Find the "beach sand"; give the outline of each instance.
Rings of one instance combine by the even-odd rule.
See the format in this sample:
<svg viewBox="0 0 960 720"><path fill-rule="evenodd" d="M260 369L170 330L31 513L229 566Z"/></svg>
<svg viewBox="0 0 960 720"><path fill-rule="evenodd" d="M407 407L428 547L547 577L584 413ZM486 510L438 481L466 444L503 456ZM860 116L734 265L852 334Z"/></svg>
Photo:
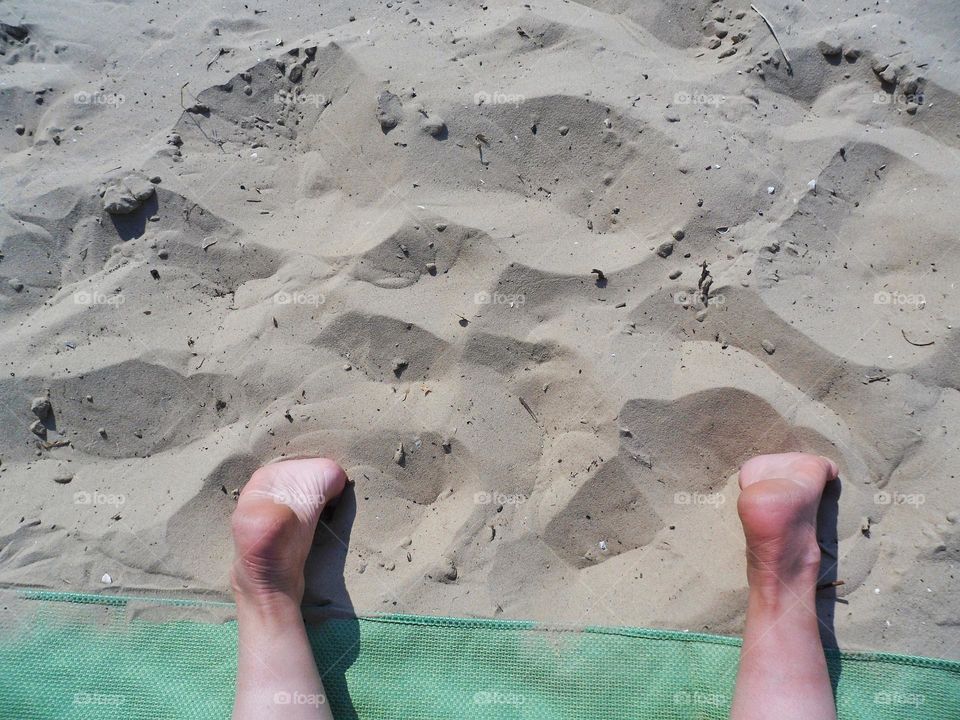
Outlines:
<svg viewBox="0 0 960 720"><path fill-rule="evenodd" d="M738 634L747 599L742 536L736 514L736 468L751 454L796 449L828 454L841 465L841 492L824 504L827 579L839 580L834 621L840 646L960 658L960 495L957 488L960 355L957 302L960 212L960 7L952 0L758 3L769 24L746 2L461 2L111 3L13 0L0 7L0 358L0 584L93 592L229 599L230 517L236 492L259 464L281 456L324 453L341 463L354 481L312 559L307 599L339 610L517 618L576 625L639 625Z"/></svg>

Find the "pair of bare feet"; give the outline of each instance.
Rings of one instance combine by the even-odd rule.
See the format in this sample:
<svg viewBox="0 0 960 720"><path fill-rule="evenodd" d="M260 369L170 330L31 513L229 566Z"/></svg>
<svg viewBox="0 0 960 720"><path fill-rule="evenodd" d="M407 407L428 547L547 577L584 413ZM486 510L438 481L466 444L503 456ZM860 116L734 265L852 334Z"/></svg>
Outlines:
<svg viewBox="0 0 960 720"><path fill-rule="evenodd" d="M743 646L731 713L733 720L781 719L836 720L834 700L818 629L815 598L821 553L816 538L817 509L826 483L837 477L838 467L827 458L801 453L756 456L740 468L738 509L746 541L749 596ZM304 568L320 515L327 503L340 495L348 478L338 465L329 459L299 459L270 464L256 471L240 496L233 523L236 557L232 571L239 623L239 663L234 718L332 718L304 628L300 607L304 591Z"/></svg>

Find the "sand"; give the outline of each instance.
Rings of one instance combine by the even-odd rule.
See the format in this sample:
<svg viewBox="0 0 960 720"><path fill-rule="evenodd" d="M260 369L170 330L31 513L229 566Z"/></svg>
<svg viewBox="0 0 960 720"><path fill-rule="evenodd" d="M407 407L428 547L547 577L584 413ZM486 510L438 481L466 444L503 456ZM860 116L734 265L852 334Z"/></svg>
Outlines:
<svg viewBox="0 0 960 720"><path fill-rule="evenodd" d="M824 505L827 576L845 583L823 595L841 646L960 658L958 442L960 403L957 229L960 225L960 9L953 0L759 3L778 38L747 2L344 2L142 4L13 0L0 7L0 358L0 584L96 592L229 599L230 523L236 492L257 465L280 456L323 453L342 463L356 483L321 536L310 570L309 601L360 614L384 611L527 619L566 624L646 625L735 634L742 630L746 590L735 473L753 453L798 449L829 454L842 467L842 492Z"/></svg>

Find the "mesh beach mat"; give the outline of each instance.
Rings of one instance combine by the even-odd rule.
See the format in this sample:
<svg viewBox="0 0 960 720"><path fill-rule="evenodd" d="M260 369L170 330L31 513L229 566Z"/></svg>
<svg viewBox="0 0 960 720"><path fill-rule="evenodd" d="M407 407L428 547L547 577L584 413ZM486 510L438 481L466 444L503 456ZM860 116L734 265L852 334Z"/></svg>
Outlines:
<svg viewBox="0 0 960 720"><path fill-rule="evenodd" d="M337 719L376 720L487 720L508 718L618 720L697 720L727 718L740 650L739 639L695 633L627 628L590 627L573 630L513 621L388 615L328 620L310 627L311 640L327 694L322 698L279 693L276 703L329 703ZM0 719L57 720L72 718L194 720L230 717L235 679L237 639L232 604L18 590L0 593ZM888 654L828 652L828 659L841 720L939 720L960 717L960 662Z"/></svg>

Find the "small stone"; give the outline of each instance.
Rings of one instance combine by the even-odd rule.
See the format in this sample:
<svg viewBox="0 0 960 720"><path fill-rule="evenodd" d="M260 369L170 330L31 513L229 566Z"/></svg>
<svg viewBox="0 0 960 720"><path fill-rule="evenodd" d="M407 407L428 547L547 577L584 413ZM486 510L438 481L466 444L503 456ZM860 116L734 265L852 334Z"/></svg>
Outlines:
<svg viewBox="0 0 960 720"><path fill-rule="evenodd" d="M858 49L850 47L852 48L847 48L844 52L844 56L848 61L853 62L857 60L861 56L861 51Z"/></svg>
<svg viewBox="0 0 960 720"><path fill-rule="evenodd" d="M490 542L494 540L496 536L496 529L492 526L486 526L484 534L486 541Z"/></svg>
<svg viewBox="0 0 960 720"><path fill-rule="evenodd" d="M102 200L104 210L110 214L119 215L127 214L131 213L139 207L141 203L130 189L126 187L125 183L116 182L112 182L105 189Z"/></svg>
<svg viewBox="0 0 960 720"><path fill-rule="evenodd" d="M384 90L377 96L377 111L376 116L384 135L397 126L401 119L402 104L399 97L389 91Z"/></svg>
<svg viewBox="0 0 960 720"><path fill-rule="evenodd" d="M769 355L773 355L776 349L776 345L772 342L768 340L764 339L761 343L763 350Z"/></svg>
<svg viewBox="0 0 960 720"><path fill-rule="evenodd" d="M291 82L298 83L302 78L303 68L300 64L292 65L289 71L288 76Z"/></svg>
<svg viewBox="0 0 960 720"><path fill-rule="evenodd" d="M915 115L919 109L919 105L915 102L911 101L906 104L905 109L907 113L911 115Z"/></svg>
<svg viewBox="0 0 960 720"><path fill-rule="evenodd" d="M891 65L889 65L879 76L882 82L888 84L895 84L898 76L898 72L896 68Z"/></svg>
<svg viewBox="0 0 960 720"><path fill-rule="evenodd" d="M60 484L66 484L70 483L73 479L74 475L67 473L61 473L54 476L54 482Z"/></svg>
<svg viewBox="0 0 960 720"><path fill-rule="evenodd" d="M682 270L678 269L674 269L669 275L669 279L674 280L678 278L682 275Z"/></svg>
<svg viewBox="0 0 960 720"><path fill-rule="evenodd" d="M843 50L841 45L829 41L821 40L817 46L822 55L829 58L835 58L840 56Z"/></svg>
<svg viewBox="0 0 960 720"><path fill-rule="evenodd" d="M664 242L658 246L657 251L657 255L662 258L666 258L671 255L674 249L674 242Z"/></svg>
<svg viewBox="0 0 960 720"><path fill-rule="evenodd" d="M161 177L157 175L156 175L149 177L149 181L153 184L160 184L162 181Z"/></svg>
<svg viewBox="0 0 960 720"><path fill-rule="evenodd" d="M425 264L426 271L431 275L435 275L437 271L436 263L432 262L429 262Z"/></svg>
<svg viewBox="0 0 960 720"><path fill-rule="evenodd" d="M384 564L384 569L388 571L394 571L396 567L395 562L391 561L388 562Z"/></svg>
<svg viewBox="0 0 960 720"><path fill-rule="evenodd" d="M568 133L570 129L569 127L565 125L561 125L558 129L559 132L561 136L566 136Z"/></svg>
<svg viewBox="0 0 960 720"><path fill-rule="evenodd" d="M916 95L919 89L920 83L920 79L916 77L908 77L900 79L900 89L903 94L908 97Z"/></svg>
<svg viewBox="0 0 960 720"><path fill-rule="evenodd" d="M399 465L403 465L405 461L405 450L401 442L395 451L393 458L394 462Z"/></svg>
<svg viewBox="0 0 960 720"><path fill-rule="evenodd" d="M685 230L678 228L672 231L672 236L676 241L680 241L684 239L685 235Z"/></svg>
<svg viewBox="0 0 960 720"><path fill-rule="evenodd" d="M17 135L21 135L21 136L25 134L25 126L21 124L17 124L15 127L15 131Z"/></svg>
<svg viewBox="0 0 960 720"><path fill-rule="evenodd" d="M723 59L731 56L737 53L738 47L735 45L728 48L719 54L717 58Z"/></svg>
<svg viewBox="0 0 960 720"><path fill-rule="evenodd" d="M157 254L159 259L164 260L168 259L169 256L169 252L165 249L160 249Z"/></svg>
<svg viewBox="0 0 960 720"><path fill-rule="evenodd" d="M40 420L36 420L31 424L29 429L32 433L38 437L42 438L46 438L47 434L47 429Z"/></svg>
<svg viewBox="0 0 960 720"><path fill-rule="evenodd" d="M869 537L870 533L871 525L871 519L867 516L863 516L861 519L861 524L860 528L863 535Z"/></svg>
<svg viewBox="0 0 960 720"><path fill-rule="evenodd" d="M395 357L392 362L392 371L398 376L407 368L409 364L407 360L400 357Z"/></svg>
<svg viewBox="0 0 960 720"><path fill-rule="evenodd" d="M346 363L341 367L344 371L348 372L352 370L352 366L350 363Z"/></svg>
<svg viewBox="0 0 960 720"><path fill-rule="evenodd" d="M420 125L421 131L435 138L441 138L446 131L446 127L445 123L441 118L434 116L427 116L422 119Z"/></svg>
<svg viewBox="0 0 960 720"><path fill-rule="evenodd" d="M106 573L102 575L101 579L101 583L109 585L110 584L112 584L112 577L107 573Z"/></svg>
<svg viewBox="0 0 960 720"><path fill-rule="evenodd" d="M24 289L24 284L20 280L16 278L11 278L8 282L9 286L16 292L20 292Z"/></svg>
<svg viewBox="0 0 960 720"><path fill-rule="evenodd" d="M104 427L100 427L97 431L100 436L105 439L107 436L107 431Z"/></svg>
<svg viewBox="0 0 960 720"><path fill-rule="evenodd" d="M400 547L405 549L411 547L413 542L412 538L406 535L400 543Z"/></svg>
<svg viewBox="0 0 960 720"><path fill-rule="evenodd" d="M707 316L707 312L705 309L701 309L696 313L695 318L698 322L704 322Z"/></svg>
<svg viewBox="0 0 960 720"><path fill-rule="evenodd" d="M454 582L458 577L458 571L452 560L448 559L445 559L444 565L441 571L440 576L441 582Z"/></svg>
<svg viewBox="0 0 960 720"><path fill-rule="evenodd" d="M137 201L141 202L152 196L155 192L155 188L153 184L144 177L136 175L129 175L123 178L123 184L130 193L134 196Z"/></svg>
<svg viewBox="0 0 960 720"><path fill-rule="evenodd" d="M439 232L444 232L448 226L447 225L446 223L437 223L435 226L436 231Z"/></svg>
<svg viewBox="0 0 960 720"><path fill-rule="evenodd" d="M715 50L721 46L721 39L714 37L708 41L707 45L708 49Z"/></svg>
<svg viewBox="0 0 960 720"><path fill-rule="evenodd" d="M31 403L31 410L41 421L46 419L52 414L52 404L49 398L45 396L41 396L33 399Z"/></svg>

